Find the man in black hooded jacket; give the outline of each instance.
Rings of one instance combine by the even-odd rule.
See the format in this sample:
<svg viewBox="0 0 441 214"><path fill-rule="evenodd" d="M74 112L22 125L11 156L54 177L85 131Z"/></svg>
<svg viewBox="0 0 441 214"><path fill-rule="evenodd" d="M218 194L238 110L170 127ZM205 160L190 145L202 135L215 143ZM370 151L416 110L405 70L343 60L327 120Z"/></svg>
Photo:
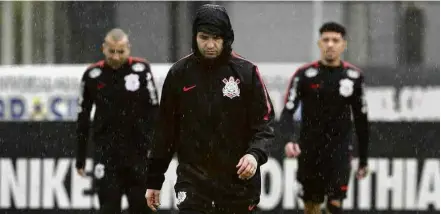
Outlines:
<svg viewBox="0 0 441 214"><path fill-rule="evenodd" d="M159 207L159 195L166 171L175 151L179 162L177 170L177 181L175 187L180 213L253 213L259 201L261 186L260 166L268 160L268 149L274 137L273 121L274 115L272 104L256 65L249 62L232 52L232 46L234 35L228 15L224 7L208 4L198 9L193 25L193 53L174 64L168 73L163 86L160 105L159 126L155 133L155 139L149 154L146 200L150 208L155 209Z"/></svg>

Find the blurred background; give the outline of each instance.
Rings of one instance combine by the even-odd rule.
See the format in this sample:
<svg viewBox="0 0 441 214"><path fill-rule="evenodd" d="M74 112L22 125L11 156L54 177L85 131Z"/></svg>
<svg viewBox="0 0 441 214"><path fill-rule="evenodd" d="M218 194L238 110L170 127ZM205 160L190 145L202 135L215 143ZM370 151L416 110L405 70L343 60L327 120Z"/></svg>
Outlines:
<svg viewBox="0 0 441 214"><path fill-rule="evenodd" d="M324 2L320 1L308 2L221 2L215 2L226 7L230 15L236 36L234 47L239 53L253 61L260 62L301 62L315 60L318 56L316 43L318 36L318 29L323 22L331 20L339 22L347 27L349 38L348 50L344 58L359 66L372 65L385 65L393 67L411 64L419 64L435 67L439 67L439 2L398 2ZM89 63L101 58L100 49L103 37L108 30L117 26L127 31L131 37L134 55L148 58L152 62L157 63L174 62L190 52L191 44L191 23L196 9L205 2L172 2L168 1L158 2L123 2L37 1L10 1L1 3L1 64L74 63Z"/></svg>
<svg viewBox="0 0 441 214"><path fill-rule="evenodd" d="M317 46L318 30L325 21L336 21L347 27L348 47L343 58L365 71L368 105L371 124L371 141L369 165L372 172L368 178L358 183L352 176L348 196L344 203L345 213L439 213L440 185L439 169L440 131L439 123L440 103L439 85L440 81L440 10L438 1L424 2L399 1L391 2L330 2L326 1L302 2L178 1L138 2L24 1L2 1L0 5L0 122L0 173L0 213L85 213L97 207L96 199L86 193L90 188L90 179L81 178L74 173L75 125L79 80L87 65L102 59L101 47L105 33L116 26L129 33L133 55L149 59L159 89L171 64L191 52L191 26L196 9L207 2L225 6L230 16L235 34L234 51L259 65L278 115L283 107L283 98L289 78L300 65L318 59L319 53ZM295 180L296 160L285 159L282 154L284 142L274 144L272 159L261 169L265 180L260 207L265 213L302 213L303 203L296 197L301 188ZM162 213L169 213L176 208L173 192L175 161L170 166L166 183L163 188ZM89 160L88 167L91 171L93 160ZM122 206L126 208L127 204L123 199ZM356 157L352 165L358 164Z"/></svg>

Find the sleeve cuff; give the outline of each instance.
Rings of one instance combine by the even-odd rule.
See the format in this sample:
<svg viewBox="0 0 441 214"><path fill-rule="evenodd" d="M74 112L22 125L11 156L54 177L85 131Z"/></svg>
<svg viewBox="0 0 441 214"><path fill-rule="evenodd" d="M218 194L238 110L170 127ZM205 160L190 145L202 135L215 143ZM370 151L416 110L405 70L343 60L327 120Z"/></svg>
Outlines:
<svg viewBox="0 0 441 214"><path fill-rule="evenodd" d="M163 175L150 175L152 176L147 176L147 183L146 185L147 189L161 190L163 182L164 182L165 178L165 176Z"/></svg>
<svg viewBox="0 0 441 214"><path fill-rule="evenodd" d="M260 152L255 150L256 149L252 149L248 151L247 154L250 154L254 156L257 161L258 165L259 166L263 165L266 162L265 157L264 158Z"/></svg>
<svg viewBox="0 0 441 214"><path fill-rule="evenodd" d="M368 165L367 162L367 158L360 158L359 161L359 168L366 167Z"/></svg>
<svg viewBox="0 0 441 214"><path fill-rule="evenodd" d="M75 163L76 169L84 169L85 165L85 161L80 161L82 160L77 159Z"/></svg>
<svg viewBox="0 0 441 214"><path fill-rule="evenodd" d="M259 156L254 152L250 152L248 153L254 156L254 157L257 161L258 165L261 165L261 162Z"/></svg>
<svg viewBox="0 0 441 214"><path fill-rule="evenodd" d="M169 163L170 162L165 159L148 159L147 164L147 179L146 185L148 190L149 189L160 190L165 179L165 178L164 174L168 167Z"/></svg>
<svg viewBox="0 0 441 214"><path fill-rule="evenodd" d="M295 134L293 134L291 135L289 140L291 141L289 142L299 143L299 137Z"/></svg>

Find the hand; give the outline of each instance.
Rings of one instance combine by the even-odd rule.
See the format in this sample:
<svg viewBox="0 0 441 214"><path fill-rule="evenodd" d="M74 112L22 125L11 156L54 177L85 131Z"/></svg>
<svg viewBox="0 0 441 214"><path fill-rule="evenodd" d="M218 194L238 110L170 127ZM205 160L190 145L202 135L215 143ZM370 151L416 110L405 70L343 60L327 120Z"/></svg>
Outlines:
<svg viewBox="0 0 441 214"><path fill-rule="evenodd" d="M286 156L290 158L294 158L298 157L301 153L301 151L298 143L288 142L285 146L285 152Z"/></svg>
<svg viewBox="0 0 441 214"><path fill-rule="evenodd" d="M158 207L160 206L160 190L147 189L145 196L147 203L148 206L152 211L156 212Z"/></svg>
<svg viewBox="0 0 441 214"><path fill-rule="evenodd" d="M240 159L238 165L237 163L236 168L239 168L237 172L237 175L238 173L240 179L244 180L253 177L257 170L257 162L256 158L252 155L250 154L246 154Z"/></svg>
<svg viewBox="0 0 441 214"><path fill-rule="evenodd" d="M365 178L368 174L369 170L368 170L367 166L363 166L365 167L359 167L357 171L356 177L358 178L356 179L361 179Z"/></svg>
<svg viewBox="0 0 441 214"><path fill-rule="evenodd" d="M83 168L79 168L81 169L77 169L77 173L82 177L85 177L85 172Z"/></svg>

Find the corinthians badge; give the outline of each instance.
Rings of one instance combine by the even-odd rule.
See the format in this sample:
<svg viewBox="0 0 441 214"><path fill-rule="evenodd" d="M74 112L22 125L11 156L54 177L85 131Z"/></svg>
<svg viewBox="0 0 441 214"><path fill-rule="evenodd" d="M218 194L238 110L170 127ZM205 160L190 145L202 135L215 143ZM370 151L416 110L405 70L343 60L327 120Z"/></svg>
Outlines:
<svg viewBox="0 0 441 214"><path fill-rule="evenodd" d="M240 90L238 86L238 85L240 82L240 80L238 79L234 80L236 79L232 76L230 76L228 80L225 78L222 80L225 85L223 89L222 88L223 94L223 95L232 99L235 97L239 97L240 95Z"/></svg>

